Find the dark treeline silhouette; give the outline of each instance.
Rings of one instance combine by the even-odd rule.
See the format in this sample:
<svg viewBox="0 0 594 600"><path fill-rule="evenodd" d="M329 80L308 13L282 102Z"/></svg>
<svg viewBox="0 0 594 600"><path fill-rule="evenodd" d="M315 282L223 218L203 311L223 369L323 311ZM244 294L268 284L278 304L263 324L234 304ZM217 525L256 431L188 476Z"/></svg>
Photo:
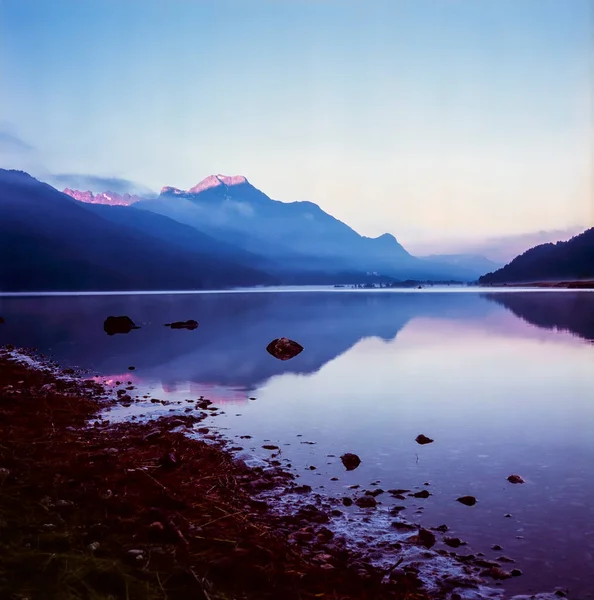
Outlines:
<svg viewBox="0 0 594 600"><path fill-rule="evenodd" d="M584 279L594 279L594 227L568 241L539 245L527 251L502 268L492 273L486 274L479 279L479 283L485 285L494 285L506 283L524 283Z"/></svg>

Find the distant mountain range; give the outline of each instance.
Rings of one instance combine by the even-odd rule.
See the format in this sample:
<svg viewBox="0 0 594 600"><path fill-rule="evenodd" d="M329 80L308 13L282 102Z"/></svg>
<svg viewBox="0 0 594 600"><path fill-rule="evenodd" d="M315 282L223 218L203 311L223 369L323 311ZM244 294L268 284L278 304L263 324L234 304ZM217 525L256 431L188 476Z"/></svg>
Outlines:
<svg viewBox="0 0 594 600"><path fill-rule="evenodd" d="M121 194L109 191L94 194L90 191L80 191L67 188L62 191L79 201L94 204L101 204L115 206L128 206L143 199L139 196L135 195L131 195L127 193Z"/></svg>
<svg viewBox="0 0 594 600"><path fill-rule="evenodd" d="M364 237L311 202L297 202L287 203L273 200L256 188L244 176L226 176L218 174L209 176L188 190L165 186L157 198L140 198L136 196L119 195L109 192L102 194L65 189L64 193L84 202L107 204L129 204L131 199L137 199L133 207L167 216L213 237L268 260L267 269L287 283L321 283L335 281L337 273L360 279L360 273L375 272L391 278L471 281L490 269L501 266L482 257L460 255L443 257L436 255L419 259L410 255L390 233L374 238Z"/></svg>
<svg viewBox="0 0 594 600"><path fill-rule="evenodd" d="M506 283L525 283L585 279L594 279L594 227L566 241L539 245L525 252L500 269L480 277L479 283L483 285L496 285Z"/></svg>
<svg viewBox="0 0 594 600"><path fill-rule="evenodd" d="M484 257L470 254L413 256L389 233L372 239L361 235L311 202L282 202L272 199L249 183L245 177L212 175L186 191L166 186L156 198L145 198L128 194L83 192L67 188L63 193L23 172L0 170L0 291L208 289L264 285L361 283L398 280L475 281L489 269L498 277L497 265Z"/></svg>
<svg viewBox="0 0 594 600"><path fill-rule="evenodd" d="M439 262L443 264L456 265L468 269L473 269L480 273L486 273L501 268L504 263L497 263L481 255L471 254L432 254L434 255L423 256L419 258L434 262Z"/></svg>
<svg viewBox="0 0 594 600"><path fill-rule="evenodd" d="M472 281L486 270L472 263L441 261L436 257L422 260L409 254L390 233L372 239L360 235L346 224L336 219L311 202L282 202L272 199L256 188L244 176L211 175L188 190L165 186L157 198L141 200L133 207L164 215L247 251L258 254L277 264L274 274L293 283L302 283L311 280L313 274L322 272L327 274L376 272L392 278Z"/></svg>

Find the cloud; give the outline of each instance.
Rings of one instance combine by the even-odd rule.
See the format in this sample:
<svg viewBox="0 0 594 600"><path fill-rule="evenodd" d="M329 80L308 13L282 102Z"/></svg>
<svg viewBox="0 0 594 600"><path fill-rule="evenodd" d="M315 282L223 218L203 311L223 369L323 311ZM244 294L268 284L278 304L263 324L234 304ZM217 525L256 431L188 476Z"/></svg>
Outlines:
<svg viewBox="0 0 594 600"><path fill-rule="evenodd" d="M38 177L44 174L45 170L41 163L38 151L36 147L29 143L13 132L14 128L8 123L0 122L0 167L10 169L23 170Z"/></svg>
<svg viewBox="0 0 594 600"><path fill-rule="evenodd" d="M5 153L28 153L34 151L34 147L29 144L17 136L5 130L0 130L0 152Z"/></svg>
<svg viewBox="0 0 594 600"><path fill-rule="evenodd" d="M148 196L156 196L157 194L145 186L124 178L114 177L105 177L89 174L53 174L48 176L49 182L59 188L67 187L85 191L89 190L95 193L110 191L122 194L127 193Z"/></svg>

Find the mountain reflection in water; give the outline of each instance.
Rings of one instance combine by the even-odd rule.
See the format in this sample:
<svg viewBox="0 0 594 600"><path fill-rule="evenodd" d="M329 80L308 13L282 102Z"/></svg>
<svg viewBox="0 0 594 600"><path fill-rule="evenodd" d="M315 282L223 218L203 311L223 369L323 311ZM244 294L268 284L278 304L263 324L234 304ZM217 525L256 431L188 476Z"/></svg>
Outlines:
<svg viewBox="0 0 594 600"><path fill-rule="evenodd" d="M516 292L491 294L457 293L365 293L323 292L301 293L237 293L228 294L192 294L105 296L0 297L0 310L6 321L0 331L0 342L35 348L52 355L62 366L78 366L105 375L122 372L131 364L141 370L144 378L159 379L166 389L173 389L180 381L224 386L252 390L273 376L285 373L310 374L345 352L360 340L371 336L392 341L410 320L421 318L447 319L452 321L477 320L497 313L501 305L525 321L538 327L563 329L587 340L594 340L594 294L577 292L557 293L526 293ZM282 336L293 338L305 347L305 351L290 361L282 362L270 357L264 349L271 340ZM141 328L126 335L106 336L101 325L108 315L129 315ZM201 324L196 331L171 331L164 323L194 317Z"/></svg>

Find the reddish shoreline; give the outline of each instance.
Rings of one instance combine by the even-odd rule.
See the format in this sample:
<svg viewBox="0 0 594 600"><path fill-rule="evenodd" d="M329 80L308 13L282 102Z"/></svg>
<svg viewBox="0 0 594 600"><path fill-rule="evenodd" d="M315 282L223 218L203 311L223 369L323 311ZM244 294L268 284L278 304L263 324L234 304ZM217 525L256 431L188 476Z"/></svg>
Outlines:
<svg viewBox="0 0 594 600"><path fill-rule="evenodd" d="M104 420L92 428L85 425L106 406L103 387L88 381L56 379L49 369L35 369L0 351L0 526L2 533L0 549L0 596L52 599L87 598L249 599L338 598L427 600L414 570L395 571L389 581L382 583L384 573L350 551L323 525L328 515L304 502L304 511L290 518L272 516L264 502L252 499L253 491L291 483L288 473L248 468L219 446L193 440L172 428L194 424L206 416L200 406L190 415L165 418L146 424L110 424Z"/></svg>

